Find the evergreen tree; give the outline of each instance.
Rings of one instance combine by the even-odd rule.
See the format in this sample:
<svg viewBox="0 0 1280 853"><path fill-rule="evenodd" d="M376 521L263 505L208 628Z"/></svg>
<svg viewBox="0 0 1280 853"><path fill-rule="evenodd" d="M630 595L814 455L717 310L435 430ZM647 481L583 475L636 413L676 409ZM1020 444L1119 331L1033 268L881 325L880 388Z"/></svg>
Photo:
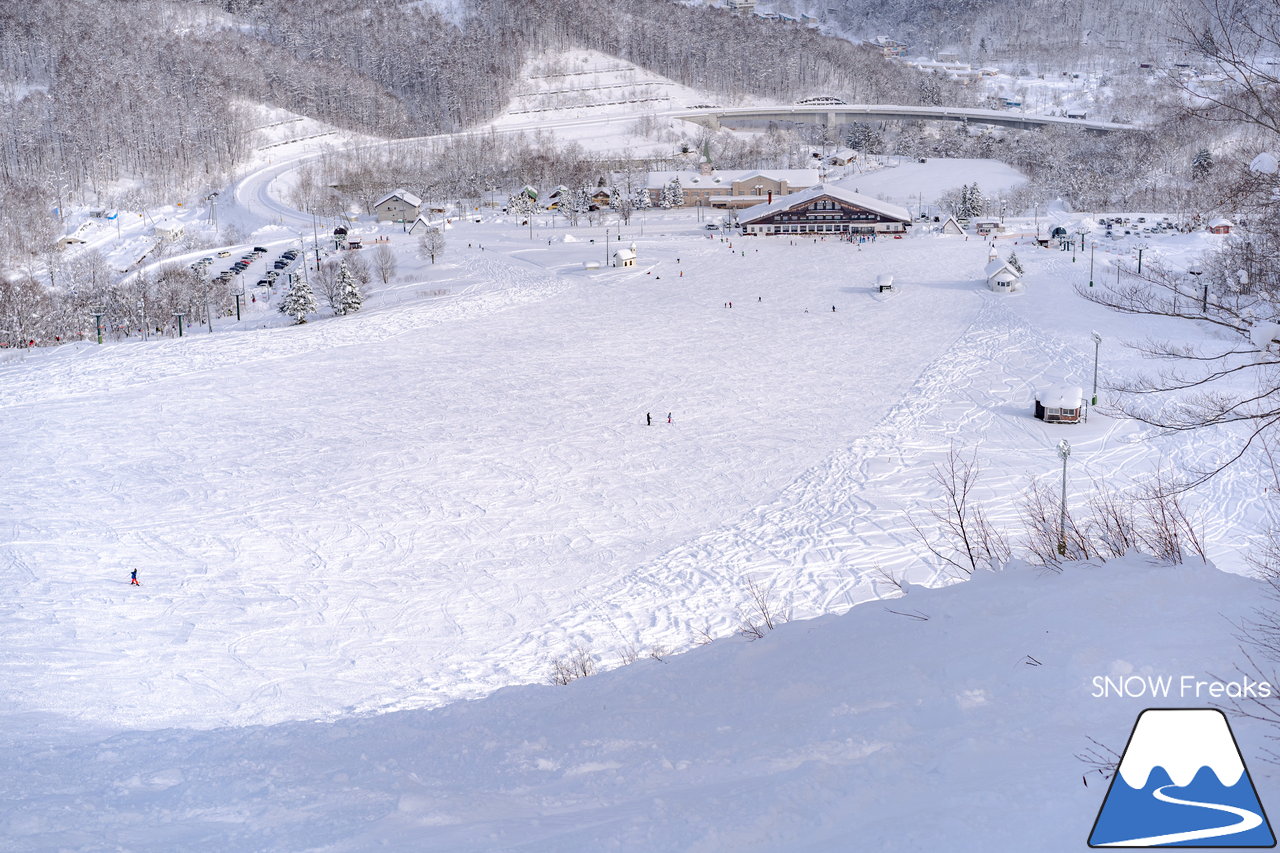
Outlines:
<svg viewBox="0 0 1280 853"><path fill-rule="evenodd" d="M652 201L649 193L647 187L642 185L636 187L632 199L632 205L635 210L644 210L651 207Z"/></svg>
<svg viewBox="0 0 1280 853"><path fill-rule="evenodd" d="M1010 267L1011 267L1020 275L1024 274L1024 269L1015 252L1011 252L1007 262Z"/></svg>
<svg viewBox="0 0 1280 853"><path fill-rule="evenodd" d="M297 324L305 323L307 315L316 311L318 306L315 296L308 282L302 276L294 275L292 283L282 302L279 311L293 318Z"/></svg>
<svg viewBox="0 0 1280 853"><path fill-rule="evenodd" d="M1191 166L1191 175L1194 181L1201 181L1208 177L1213 168L1214 164L1213 158L1211 152L1202 148L1194 155Z"/></svg>
<svg viewBox="0 0 1280 853"><path fill-rule="evenodd" d="M683 190L678 178L672 178L672 180L666 185L662 189L659 202L659 206L664 209L669 209L675 207L679 207L683 205Z"/></svg>
<svg viewBox="0 0 1280 853"><path fill-rule="evenodd" d="M338 273L338 300L337 313L345 315L359 310L363 301L363 296L360 290L358 281L345 262L340 265Z"/></svg>

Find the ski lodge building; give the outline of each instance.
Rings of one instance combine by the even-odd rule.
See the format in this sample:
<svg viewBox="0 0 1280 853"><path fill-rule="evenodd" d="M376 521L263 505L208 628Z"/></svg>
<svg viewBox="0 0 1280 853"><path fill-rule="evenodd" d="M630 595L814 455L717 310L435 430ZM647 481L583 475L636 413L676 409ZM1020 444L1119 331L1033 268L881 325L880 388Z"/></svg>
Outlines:
<svg viewBox="0 0 1280 853"><path fill-rule="evenodd" d="M683 207L742 208L806 189L817 184L821 178L815 169L771 170L715 170L704 160L698 172L684 171L648 172L645 186L652 205L660 205L663 189L674 180L679 180L683 196Z"/></svg>
<svg viewBox="0 0 1280 853"><path fill-rule="evenodd" d="M373 206L378 222L388 221L397 222L412 221L418 217L422 202L418 196L401 189L383 196Z"/></svg>
<svg viewBox="0 0 1280 853"><path fill-rule="evenodd" d="M840 187L817 184L804 191L783 196L770 203L759 204L743 211L738 219L747 235L829 234L886 234L901 236L911 224L910 213L902 207Z"/></svg>

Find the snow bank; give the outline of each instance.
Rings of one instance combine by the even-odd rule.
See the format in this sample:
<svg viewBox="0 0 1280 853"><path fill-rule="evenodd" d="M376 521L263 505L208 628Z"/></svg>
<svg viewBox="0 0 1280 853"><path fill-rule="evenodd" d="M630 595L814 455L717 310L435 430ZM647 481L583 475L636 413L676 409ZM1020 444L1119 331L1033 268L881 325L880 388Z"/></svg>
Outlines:
<svg viewBox="0 0 1280 853"><path fill-rule="evenodd" d="M650 659L562 687L529 685L445 708L342 720L196 732L177 729L106 736L89 732L51 734L45 720L15 721L3 728L10 743L0 771L0 796L16 805L0 817L0 846L22 849L92 848L357 851L381 848L423 851L777 851L815 850L1081 851L1105 792L1107 782L1074 757L1098 742L1119 753L1143 707L1204 706L1203 696L1099 698L1096 679L1228 675L1238 657L1233 627L1262 596L1260 583L1203 566L1160 567L1133 556L1101 566L1072 565L1059 575L1017 567L945 589L911 588L908 596L865 605L845 615L785 624L758 641L729 638L662 661ZM1274 779L1258 772L1266 728L1233 716L1233 728L1264 803L1280 793Z"/></svg>

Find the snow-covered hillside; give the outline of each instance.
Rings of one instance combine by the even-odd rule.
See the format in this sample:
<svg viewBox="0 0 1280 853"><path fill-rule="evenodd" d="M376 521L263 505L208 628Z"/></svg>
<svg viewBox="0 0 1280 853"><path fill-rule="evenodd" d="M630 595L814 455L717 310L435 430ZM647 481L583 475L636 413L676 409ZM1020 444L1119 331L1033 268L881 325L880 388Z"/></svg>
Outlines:
<svg viewBox="0 0 1280 853"><path fill-rule="evenodd" d="M1095 677L1231 678L1237 652L1233 622L1246 617L1261 591L1256 582L1197 566L1164 567L1133 557L1099 566L1071 564L1060 576L1018 566L943 590L910 589L907 596L816 620L786 624L754 643L736 637L659 661L649 659L568 685L513 688L438 710L207 731L169 730L120 734L51 732L47 714L7 720L0 738L8 758L0 764L0 846L16 850L264 850L565 851L906 851L1081 851L1106 790L1106 780L1073 756L1102 746L1119 753L1143 707L1205 706L1193 693L1154 698L1099 697ZM1280 788L1262 756L1270 729L1233 716L1235 733L1263 803L1274 803Z"/></svg>

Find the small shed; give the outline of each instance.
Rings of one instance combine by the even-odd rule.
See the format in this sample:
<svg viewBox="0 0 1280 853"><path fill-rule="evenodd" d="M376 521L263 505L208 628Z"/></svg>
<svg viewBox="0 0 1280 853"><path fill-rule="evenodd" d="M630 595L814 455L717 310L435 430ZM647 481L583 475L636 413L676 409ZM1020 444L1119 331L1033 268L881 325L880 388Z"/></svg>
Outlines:
<svg viewBox="0 0 1280 853"><path fill-rule="evenodd" d="M941 228L941 233L945 234L962 235L966 232L954 216L949 216L943 224Z"/></svg>
<svg viewBox="0 0 1280 853"><path fill-rule="evenodd" d="M613 267L635 267L637 255L634 249L624 248L616 251L613 255Z"/></svg>
<svg viewBox="0 0 1280 853"><path fill-rule="evenodd" d="M155 226L155 234L162 239L176 240L182 237L185 229L182 223L178 222L174 222L166 220L159 223Z"/></svg>
<svg viewBox="0 0 1280 853"><path fill-rule="evenodd" d="M850 148L840 148L828 158L828 164L838 166L847 166L854 162L857 157L856 152Z"/></svg>
<svg viewBox="0 0 1280 853"><path fill-rule="evenodd" d="M341 249L345 247L347 241L348 229L342 226L339 226L333 229L333 238L335 246L335 249Z"/></svg>
<svg viewBox="0 0 1280 853"><path fill-rule="evenodd" d="M886 273L882 273L877 276L876 282L878 292L882 293L894 291L894 279L892 275Z"/></svg>
<svg viewBox="0 0 1280 853"><path fill-rule="evenodd" d="M1055 239L1068 239L1069 236L1066 228L1062 226L1055 226L1051 232L1051 237Z"/></svg>
<svg viewBox="0 0 1280 853"><path fill-rule="evenodd" d="M347 238L347 248L352 250L361 249L363 245L361 236L352 236Z"/></svg>
<svg viewBox="0 0 1280 853"><path fill-rule="evenodd" d="M978 234L984 236L988 235L999 230L1000 226L998 220L982 219L978 219L975 226Z"/></svg>
<svg viewBox="0 0 1280 853"><path fill-rule="evenodd" d="M1087 111L1080 109L1070 109L1065 112L1065 116L1070 119L1083 120L1087 118Z"/></svg>
<svg viewBox="0 0 1280 853"><path fill-rule="evenodd" d="M1084 417L1083 389L1079 386L1062 384L1051 386L1037 393L1035 403L1035 417L1049 423L1079 423Z"/></svg>
<svg viewBox="0 0 1280 853"><path fill-rule="evenodd" d="M985 271L988 288L995 292L1012 292L1021 288L1021 275L1005 261L995 257L987 264Z"/></svg>
<svg viewBox="0 0 1280 853"><path fill-rule="evenodd" d="M1210 233L1215 234L1230 234L1234 224L1229 220L1223 217L1216 217L1209 222L1207 227Z"/></svg>

